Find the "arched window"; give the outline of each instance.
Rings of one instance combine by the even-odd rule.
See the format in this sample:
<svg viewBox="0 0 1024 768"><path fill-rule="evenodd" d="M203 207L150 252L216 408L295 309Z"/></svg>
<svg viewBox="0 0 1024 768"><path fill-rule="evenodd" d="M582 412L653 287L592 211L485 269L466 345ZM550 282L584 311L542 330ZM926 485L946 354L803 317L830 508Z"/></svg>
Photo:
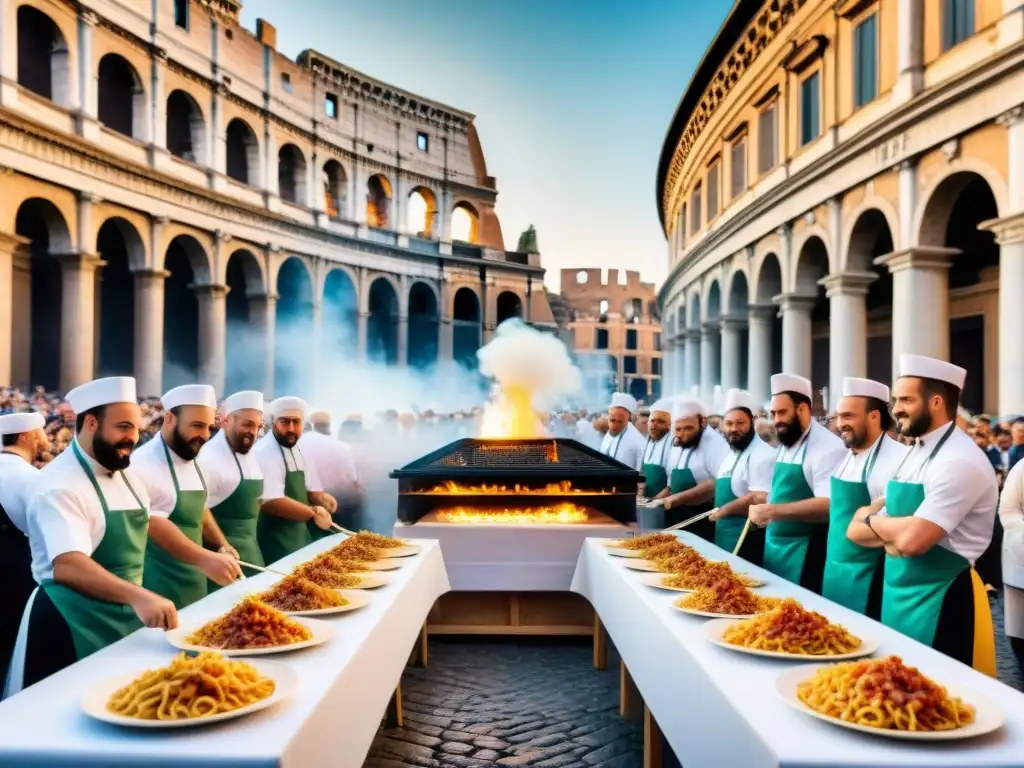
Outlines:
<svg viewBox="0 0 1024 768"><path fill-rule="evenodd" d="M435 238L435 222L437 210L436 199L433 193L425 187L416 187L409 195L407 210L407 226L409 234L426 239Z"/></svg>
<svg viewBox="0 0 1024 768"><path fill-rule="evenodd" d="M255 134L247 123L239 118L230 120L226 134L226 170L228 177L244 184L253 184L258 180L259 157L259 147Z"/></svg>
<svg viewBox="0 0 1024 768"><path fill-rule="evenodd" d="M367 224L371 227L383 229L389 228L389 212L391 196L391 187L387 178L379 174L370 178L367 188Z"/></svg>
<svg viewBox="0 0 1024 768"><path fill-rule="evenodd" d="M294 144L286 144L281 147L278 156L278 174L279 194L282 199L292 203L306 204L306 162L303 153Z"/></svg>
<svg viewBox="0 0 1024 768"><path fill-rule="evenodd" d="M98 83L98 120L108 128L129 137L140 139L146 116L146 100L142 82L132 65L122 56L115 54L107 54L100 60Z"/></svg>
<svg viewBox="0 0 1024 768"><path fill-rule="evenodd" d="M205 163L205 132L203 115L197 103L186 91L176 90L168 96L166 115L166 138L168 151L174 156L190 162Z"/></svg>
<svg viewBox="0 0 1024 768"><path fill-rule="evenodd" d="M68 106L69 70L69 58L67 42L54 22L44 13L29 5L23 5L17 8L17 27L18 83L28 90L61 106Z"/></svg>
<svg viewBox="0 0 1024 768"><path fill-rule="evenodd" d="M476 210L466 203L460 203L452 210L451 225L451 237L453 241L475 244L479 242L479 216Z"/></svg>
<svg viewBox="0 0 1024 768"><path fill-rule="evenodd" d="M331 219L341 219L345 217L346 211L346 194L348 179L344 168L337 160L329 160L324 167L324 203L326 212Z"/></svg>

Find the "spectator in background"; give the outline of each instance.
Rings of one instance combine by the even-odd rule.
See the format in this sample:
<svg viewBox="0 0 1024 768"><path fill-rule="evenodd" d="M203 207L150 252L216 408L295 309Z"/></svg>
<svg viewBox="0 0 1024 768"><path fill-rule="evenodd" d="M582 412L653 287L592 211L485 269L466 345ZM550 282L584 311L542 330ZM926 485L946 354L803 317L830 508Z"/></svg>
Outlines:
<svg viewBox="0 0 1024 768"><path fill-rule="evenodd" d="M639 406L637 410L637 414L635 419L634 426L642 435L646 436L648 432L648 426L650 415L650 408L647 406Z"/></svg>
<svg viewBox="0 0 1024 768"><path fill-rule="evenodd" d="M1012 438L1010 433L997 425L990 434L995 442L989 442L988 438L981 436L976 430L975 438L980 447L985 451L993 466L997 471L1008 472L1010 465L1010 450L1012 446Z"/></svg>
<svg viewBox="0 0 1024 768"><path fill-rule="evenodd" d="M1010 429L1012 446L1009 450L1008 466L1011 468L1024 457L1024 417L1018 417L1013 422Z"/></svg>

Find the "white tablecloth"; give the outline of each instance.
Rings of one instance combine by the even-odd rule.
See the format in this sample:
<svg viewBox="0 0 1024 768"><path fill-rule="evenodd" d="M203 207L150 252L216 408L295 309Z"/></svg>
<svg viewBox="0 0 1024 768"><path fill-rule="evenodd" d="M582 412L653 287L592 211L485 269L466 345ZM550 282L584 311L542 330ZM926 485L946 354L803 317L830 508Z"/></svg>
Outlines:
<svg viewBox="0 0 1024 768"><path fill-rule="evenodd" d="M694 536L683 534L681 538L702 552L768 582L758 594L795 597L808 609L816 610L852 630L878 638L882 643L876 655L896 654L940 683L964 685L997 702L1005 710L1007 722L1001 731L975 740L922 745L865 735L823 722L791 709L775 692L775 678L794 664L787 661L760 658L717 647L703 637L701 629L706 619L679 613L671 605L682 594L655 589L640 582L640 572L629 570L597 540L585 543L571 588L591 601L666 738L686 768L822 768L826 766L889 768L936 766L1019 768L1024 764L1024 696L1009 687L896 632L751 565Z"/></svg>
<svg viewBox="0 0 1024 768"><path fill-rule="evenodd" d="M157 630L143 630L0 703L0 765L33 766L131 766L197 768L260 766L355 768L361 766L431 606L450 587L438 543L423 540L421 554L404 560L403 568L392 572L392 583L371 591L371 603L357 611L323 619L335 626L336 636L322 646L259 658L285 663L298 673L299 687L293 699L263 712L218 725L170 731L138 731L99 723L82 713L80 702L93 682L167 664L176 652ZM182 624L214 618L229 609L244 593L266 589L277 577L265 573L220 590L181 612ZM341 540L333 536L310 545L277 564L284 571Z"/></svg>
<svg viewBox="0 0 1024 768"><path fill-rule="evenodd" d="M414 524L395 523L393 535L404 538L436 539L440 544L453 591L569 591L583 542L590 538L618 538L635 530L608 518L607 522L592 522L584 524L468 524L440 523L421 521Z"/></svg>

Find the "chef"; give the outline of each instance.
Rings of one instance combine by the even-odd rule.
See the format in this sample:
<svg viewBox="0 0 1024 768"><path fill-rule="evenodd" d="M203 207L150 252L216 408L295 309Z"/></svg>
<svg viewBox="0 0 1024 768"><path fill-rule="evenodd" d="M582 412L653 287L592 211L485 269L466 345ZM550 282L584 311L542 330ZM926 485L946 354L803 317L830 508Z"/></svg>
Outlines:
<svg viewBox="0 0 1024 768"><path fill-rule="evenodd" d="M673 441L671 408L672 410L672 400L662 398L651 405L648 426L648 431L641 468L644 475L643 496L651 498L656 496L668 486L668 460Z"/></svg>
<svg viewBox="0 0 1024 768"><path fill-rule="evenodd" d="M734 551L746 526L747 531L738 555L759 566L763 562L764 528L747 524L749 507L758 500L762 500L761 495L751 491L752 487L770 487L777 451L766 443L756 434L754 414L761 409L755 397L746 390L730 389L726 394L723 405L722 429L730 450L724 461L719 467L715 482L714 513L709 519L715 524L715 544L726 551Z"/></svg>
<svg viewBox="0 0 1024 768"><path fill-rule="evenodd" d="M217 406L215 390L207 385L185 385L171 389L160 398L164 411L164 420L159 434L136 451L133 457L133 469L144 485L150 500L150 519L143 586L171 600L179 610L206 596L208 579L220 587L230 584L243 574L237 562L238 554L230 545L207 506L207 491L205 479L195 459L210 437Z"/></svg>
<svg viewBox="0 0 1024 768"><path fill-rule="evenodd" d="M996 480L989 461L967 433L956 426L957 407L967 372L963 368L929 357L905 354L899 357L899 377L895 383L893 413L902 434L915 440L887 484L884 499L857 513L847 533L859 545L886 549L881 622L974 668L995 676L993 625L985 588L973 566L991 541L998 498Z"/></svg>
<svg viewBox="0 0 1024 768"><path fill-rule="evenodd" d="M179 619L173 602L142 587L150 503L143 482L128 469L132 450L138 441L141 416L133 377L115 377L96 380L71 390L66 397L76 413L76 437L69 447L40 472L39 492L31 499L28 511L28 527L33 559L33 575L39 584L25 608L7 684L8 696L119 640L141 627L176 629Z"/></svg>
<svg viewBox="0 0 1024 768"><path fill-rule="evenodd" d="M251 452L263 423L264 397L259 391L240 391L226 398L222 406L224 417L221 430L202 448L196 461L206 482L207 490L207 506L227 540L229 546L237 553L240 560L259 566L265 564L257 539L257 526L263 495L263 478L259 464ZM248 570L243 565L243 573L254 576L256 571Z"/></svg>
<svg viewBox="0 0 1024 768"><path fill-rule="evenodd" d="M258 542L265 561L269 564L285 557L311 543L310 527L314 526L321 531L328 531L332 525L331 514L318 500L323 500L321 483L312 464L307 464L297 444L309 409L305 401L297 397L280 397L270 404L271 428L257 443L254 452L264 479L263 498L258 525Z"/></svg>
<svg viewBox="0 0 1024 768"><path fill-rule="evenodd" d="M664 525L670 526L712 509L715 492L715 479L717 471L729 453L729 445L721 435L707 425L707 409L703 401L690 397L676 399L673 408L674 445L669 456L669 486L659 496L664 499ZM710 541L714 539L714 526L707 518L687 527L688 531Z"/></svg>
<svg viewBox="0 0 1024 768"><path fill-rule="evenodd" d="M772 474L770 488L760 484L755 490L767 492L767 503L751 505L748 514L753 524L767 526L763 566L776 574L820 594L825 557L829 514L830 478L846 454L844 441L814 420L811 411L812 386L809 380L800 376L782 373L771 376L771 416L781 445Z"/></svg>
<svg viewBox="0 0 1024 768"><path fill-rule="evenodd" d="M1024 672L1024 462L1018 462L1009 472L1005 480L999 503L998 512L1003 529L1002 558L1002 568L1005 602L1005 631L1023 674Z"/></svg>
<svg viewBox="0 0 1024 768"><path fill-rule="evenodd" d="M857 510L885 497L886 486L908 449L887 435L892 422L889 410L889 387L878 382L860 378L845 378L842 383L842 394L835 411L839 435L849 451L830 480L830 513L826 560L822 589L823 596L874 619L880 618L884 551L876 547L863 547L848 539L847 530Z"/></svg>
<svg viewBox="0 0 1024 768"><path fill-rule="evenodd" d="M20 618L36 583L32 576L31 557L26 516L29 502L39 480L39 470L31 463L50 445L44 431L45 419L41 414L33 412L0 415L0 441L2 448L0 455L0 584L0 614L3 618L0 622L0 680L5 678L14 648Z"/></svg>
<svg viewBox="0 0 1024 768"><path fill-rule="evenodd" d="M608 411L608 429L601 442L600 449L601 453L639 471L642 464L646 438L632 425L631 421L638 408L637 401L630 395L623 393L613 393Z"/></svg>
<svg viewBox="0 0 1024 768"><path fill-rule="evenodd" d="M304 430L298 442L298 446L306 460L314 466L318 477L327 497L334 501L342 499L349 516L354 518L361 503L363 490L351 445L330 436L330 415L323 411L319 411L310 415L311 430ZM332 516L338 511L337 503L334 509L325 505Z"/></svg>

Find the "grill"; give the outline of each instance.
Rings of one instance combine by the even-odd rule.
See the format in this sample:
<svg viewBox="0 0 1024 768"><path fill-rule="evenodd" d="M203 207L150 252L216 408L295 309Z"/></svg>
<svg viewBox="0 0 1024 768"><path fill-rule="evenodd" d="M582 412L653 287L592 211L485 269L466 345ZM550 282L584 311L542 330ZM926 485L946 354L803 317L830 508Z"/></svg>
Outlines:
<svg viewBox="0 0 1024 768"><path fill-rule="evenodd" d="M398 518L404 523L414 523L432 511L459 506L493 510L512 507L526 509L571 503L605 515L623 524L635 521L635 499L640 474L630 467L574 440L562 438L487 440L468 438L453 442L389 474L399 482Z"/></svg>

